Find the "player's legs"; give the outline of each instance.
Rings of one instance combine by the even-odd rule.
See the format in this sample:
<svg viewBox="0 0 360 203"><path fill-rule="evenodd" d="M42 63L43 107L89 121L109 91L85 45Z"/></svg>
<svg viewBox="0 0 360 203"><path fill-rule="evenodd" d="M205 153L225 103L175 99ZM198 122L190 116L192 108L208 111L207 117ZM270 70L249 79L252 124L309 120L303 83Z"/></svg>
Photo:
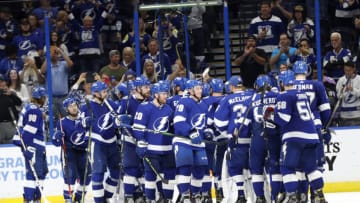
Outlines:
<svg viewBox="0 0 360 203"><path fill-rule="evenodd" d="M104 195L106 199L111 198L116 191L116 188L120 177L120 164L119 166L120 160L120 151L116 143L111 144L106 146L107 154L107 166L109 171L109 175L106 180L104 184L105 191L105 195Z"/></svg>
<svg viewBox="0 0 360 203"><path fill-rule="evenodd" d="M208 161L205 149L201 149L197 150L194 150L193 152L194 160L194 164L192 169L191 188L191 192L194 197L200 200L201 198L201 194L202 182L204 177L205 171L208 166Z"/></svg>
<svg viewBox="0 0 360 203"><path fill-rule="evenodd" d="M250 155L250 169L252 176L252 182L254 190L256 196L261 198L264 197L264 181L265 179L264 174L265 160L266 156L265 143L264 138L261 136L253 136L251 140Z"/></svg>
<svg viewBox="0 0 360 203"><path fill-rule="evenodd" d="M175 185L176 167L174 154L172 153L164 155L163 155L160 161L161 161L161 167L164 174L164 178L170 182L168 184L162 183L163 195L164 199L170 201L172 198Z"/></svg>
<svg viewBox="0 0 360 203"><path fill-rule="evenodd" d="M193 151L190 147L182 146L184 145L175 144L174 146L175 158L177 173L176 180L177 178L177 184L182 201L185 199L189 199L190 197L190 191L191 171L194 162Z"/></svg>
<svg viewBox="0 0 360 203"><path fill-rule="evenodd" d="M137 185L139 185L139 179L142 175L141 170L141 161L137 155L135 149L136 149L135 145L131 144L129 144L125 142L123 150L123 160L124 174L124 178L123 183L124 181L124 187L125 199L133 199L136 189Z"/></svg>

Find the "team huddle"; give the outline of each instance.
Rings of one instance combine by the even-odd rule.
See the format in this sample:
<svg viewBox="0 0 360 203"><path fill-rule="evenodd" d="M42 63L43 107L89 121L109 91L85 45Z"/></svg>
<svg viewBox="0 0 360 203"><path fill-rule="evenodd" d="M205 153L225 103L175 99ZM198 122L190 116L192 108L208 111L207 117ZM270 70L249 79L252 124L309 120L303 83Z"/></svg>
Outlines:
<svg viewBox="0 0 360 203"><path fill-rule="evenodd" d="M134 80L118 85L115 97L111 98L107 91L107 85L102 82L94 82L91 87L92 99L82 102L70 96L62 103L68 115L58 121L51 143L61 147L64 178L63 196L66 202L83 202L90 181L95 203L113 202L112 198L123 188L125 203L137 202L152 203L159 202L206 203L215 201L245 203L249 200L258 203L272 202L285 203L306 203L310 198L313 203L326 203L322 190L323 186L324 143L329 143L331 138L327 128L331 115L331 111L325 89L321 82L306 80L307 68L306 63L296 62L293 69L281 72L275 82L266 75L258 75L253 89L247 89L243 86L241 77L233 76L225 83L220 79L212 79L207 83L179 77L170 82L162 80L152 85L145 77L138 77ZM14 138L14 143L21 147L26 161L26 182L24 186L24 202L40 203L42 192L42 184L47 172L42 112L46 94L44 88L35 88L32 94L32 102L21 111L18 126L19 132Z"/></svg>

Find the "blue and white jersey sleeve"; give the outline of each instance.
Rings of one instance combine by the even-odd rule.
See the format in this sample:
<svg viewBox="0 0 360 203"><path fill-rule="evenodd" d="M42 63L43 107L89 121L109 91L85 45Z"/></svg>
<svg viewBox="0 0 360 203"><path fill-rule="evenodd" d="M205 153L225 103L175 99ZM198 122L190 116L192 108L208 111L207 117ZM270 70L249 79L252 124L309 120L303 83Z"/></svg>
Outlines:
<svg viewBox="0 0 360 203"><path fill-rule="evenodd" d="M190 132L192 129L191 122L190 124L187 120L189 119L188 111L189 113L189 107L190 106L186 105L186 100L189 98L183 98L179 100L179 101L174 114L174 126L175 134L176 134L188 137Z"/></svg>
<svg viewBox="0 0 360 203"><path fill-rule="evenodd" d="M43 123L43 119L41 110L35 105L31 104L25 106L20 115L20 119L23 131L22 132L22 137L23 141L26 146L33 146L38 149L45 150L45 146L43 130L44 126Z"/></svg>
<svg viewBox="0 0 360 203"><path fill-rule="evenodd" d="M144 140L146 137L144 133L146 133L141 129L145 129L149 120L150 112L148 111L149 109L148 102L147 102L139 105L137 110L135 114L133 126L134 127L133 132L133 136L138 140Z"/></svg>

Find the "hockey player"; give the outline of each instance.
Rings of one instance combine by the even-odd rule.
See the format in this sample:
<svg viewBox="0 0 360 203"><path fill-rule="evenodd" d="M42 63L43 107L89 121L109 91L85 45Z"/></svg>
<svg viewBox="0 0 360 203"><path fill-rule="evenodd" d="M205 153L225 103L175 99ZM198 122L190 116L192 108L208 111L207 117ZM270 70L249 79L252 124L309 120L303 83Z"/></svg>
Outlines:
<svg viewBox="0 0 360 203"><path fill-rule="evenodd" d="M167 102L173 110L174 112L179 99L182 97L185 90L185 87L187 79L182 77L175 77L172 84L173 96L168 99L167 98Z"/></svg>
<svg viewBox="0 0 360 203"><path fill-rule="evenodd" d="M296 79L294 85L295 88L306 93L309 98L310 109L314 116L314 120L317 131L318 131L320 143L317 147L317 151L318 161L319 170L323 171L323 165L325 162L324 146L323 141L327 144L331 138L329 133L324 133L323 135L322 129L325 127L329 120L331 115L331 111L330 106L324 85L321 82L312 80L306 80L308 73L308 66L305 62L301 61L296 61L294 64L293 69ZM307 191L308 193L307 181L303 172L300 172L300 183L299 194L300 203L307 202Z"/></svg>
<svg viewBox="0 0 360 203"><path fill-rule="evenodd" d="M179 137L173 138L173 145L174 149L177 173L177 178L178 188L181 195L181 202L191 203L190 194L197 201L201 201L201 193L202 179L204 175L205 169L208 164L208 162L205 150L205 144L202 142L203 138L203 134L206 123L207 105L201 100L202 90L202 86L201 82L194 80L188 80L186 83L186 88L189 92L189 96L182 97L179 101L174 114L174 124L175 134L183 136L185 138Z"/></svg>
<svg viewBox="0 0 360 203"><path fill-rule="evenodd" d="M244 177L243 170L248 168L248 157L250 141L249 120L246 115L251 104L251 99L254 94L250 91L245 91L245 87L242 84L242 80L240 76L232 76L229 80L230 88L233 94L226 96L220 103L215 113L214 118L215 125L221 134L217 138L226 138L230 140L226 157L227 157L227 165L229 174L236 183L237 187L238 197L236 203L246 203L246 200L244 192Z"/></svg>
<svg viewBox="0 0 360 203"><path fill-rule="evenodd" d="M89 164L87 170L85 170L85 164L87 157L86 147L87 148L88 137L85 137L85 131L82 127L80 123L79 117L79 109L78 104L76 100L72 98L68 98L63 101L63 108L67 111L68 115L65 117L58 121L56 131L52 139L52 143L56 146L61 146L63 151L63 155L61 157L63 165L64 179L64 188L63 195L66 203L72 203L72 196L76 181L78 179L81 187L77 187L75 192L74 203L80 203L82 196L82 192L85 191L90 182L91 169ZM86 180L84 180L85 171L87 171Z"/></svg>
<svg viewBox="0 0 360 203"><path fill-rule="evenodd" d="M83 127L88 130L87 135L91 141L91 150L92 176L91 180L95 203L99 203L110 202L112 196L116 189L119 178L119 174L120 170L119 166L120 158L120 152L116 142L117 138L115 134L116 127L119 123L117 116L114 114L118 113L118 109L114 103L106 100L107 94L107 85L103 82L94 82L90 88L94 98L87 105L83 106L81 115ZM104 174L108 168L109 174L104 183Z"/></svg>
<svg viewBox="0 0 360 203"><path fill-rule="evenodd" d="M142 187L143 181L142 177L143 175L142 168L143 170L142 161L137 155L136 152L136 141L132 134L132 130L124 128L123 132L124 140L123 148L124 146L123 153L124 181L125 203L130 203L134 202L134 200L143 198L142 195L136 194L136 189L142 191ZM134 81L135 90L135 94L129 96L129 100L126 109L122 113L128 112L129 116L133 119L135 117L138 106L142 103L150 100L150 84L149 80L144 77L137 77ZM133 122L132 120L129 124L131 125Z"/></svg>
<svg viewBox="0 0 360 203"><path fill-rule="evenodd" d="M296 193L298 186L298 179L295 171L299 168L303 169L314 192L314 203L326 203L322 190L324 184L322 174L321 172L317 170L317 162L316 149L320 142L314 121L314 117L311 111L308 96L304 93L294 88L295 80L295 74L290 70L280 72L279 81L285 91L279 94L277 98L277 103L274 116L274 121L280 128L282 139L282 148L280 160L280 167L283 178L284 185L286 193L286 198L283 202L290 203L297 203L298 201Z"/></svg>
<svg viewBox="0 0 360 203"><path fill-rule="evenodd" d="M21 147L22 152L25 159L26 177L26 181L24 185L24 203L41 203L41 193L43 185L43 182L48 171L46 156L45 141L43 113L40 108L45 104L46 96L46 90L42 87L35 87L32 92L31 103L25 105L20 114L18 122L19 130L19 134L14 135L13 142L14 144Z"/></svg>
<svg viewBox="0 0 360 203"><path fill-rule="evenodd" d="M155 203L156 193L156 187L159 192L163 192L160 195L166 203L171 201L173 195L173 191L176 171L175 170L175 160L171 142L173 138L160 134L162 133L147 132L143 129L148 129L156 131L165 132L169 131L170 123L172 120L173 112L170 106L166 104L166 101L169 93L169 89L167 85L163 83L155 83L151 89L153 100L149 102L145 102L139 105L136 112L133 126L134 128L133 133L137 140L137 146L136 151L139 157L148 161L144 161L145 173L145 192L148 203ZM164 175L164 179L171 180L169 184L162 183L162 187L157 186L157 176L151 167L154 167L156 171Z"/></svg>
<svg viewBox="0 0 360 203"><path fill-rule="evenodd" d="M281 144L280 136L275 125L267 121L273 114L276 102L277 93L271 91L271 79L266 75L259 75L255 82L255 89L257 90L257 94L253 104L253 109L250 113L250 115L252 126L252 135L250 147L250 168L252 176L252 182L255 194L257 196L256 203L265 203L264 184L265 179L264 170L269 174L270 180L272 202L276 198L278 193L279 193L282 180L280 172L279 163Z"/></svg>
<svg viewBox="0 0 360 203"><path fill-rule="evenodd" d="M223 97L224 88L224 84L222 79L216 78L211 80L210 80L209 84L210 88L210 96L203 98L204 103L207 104L208 108L206 128L204 131L204 138L211 141L214 139L215 133L217 133L214 123L214 114L217 107ZM203 202L207 202L211 200L209 196L211 188L210 169L214 172L217 177L219 177L219 171L217 171L215 165L218 160L214 157L216 153L216 158L220 159L222 164L222 158L226 149L226 145L222 146L216 146L213 144L206 144L206 152L208 159L209 164L205 171L205 174L203 182L202 190Z"/></svg>

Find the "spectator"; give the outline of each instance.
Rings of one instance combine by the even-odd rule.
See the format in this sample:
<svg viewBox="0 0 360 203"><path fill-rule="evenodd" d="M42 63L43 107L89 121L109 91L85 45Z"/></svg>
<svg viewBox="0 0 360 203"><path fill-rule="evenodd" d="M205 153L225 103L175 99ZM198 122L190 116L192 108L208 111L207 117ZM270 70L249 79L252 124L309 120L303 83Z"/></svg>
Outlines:
<svg viewBox="0 0 360 203"><path fill-rule="evenodd" d="M206 11L206 10L205 6L202 6L198 5L193 7L192 7L189 15L188 16L188 29L190 34L191 32L191 42L192 42L191 46L191 50L192 50L194 55L199 61L203 61L205 57L204 55L205 43L205 35L203 25L203 16ZM195 0L195 2L199 3L203 1L201 0Z"/></svg>
<svg viewBox="0 0 360 203"><path fill-rule="evenodd" d="M155 67L154 63L151 59L147 59L146 61L145 59L144 65L143 76L149 80L151 84L153 84L157 82L158 80L158 76L155 71Z"/></svg>
<svg viewBox="0 0 360 203"><path fill-rule="evenodd" d="M313 74L313 69L315 69L316 65L316 56L313 54L308 40L304 38L305 39L301 39L297 50L296 50L295 54L290 57L289 60L290 66L296 62L297 61L304 61L308 65L307 78L307 79L311 79Z"/></svg>
<svg viewBox="0 0 360 203"><path fill-rule="evenodd" d="M66 116L66 111L62 108L62 103L68 94L69 89L68 84L68 74L73 64L72 60L66 55L64 53L60 48L53 46L50 49L50 56L51 54L50 63L50 70L47 70L47 65L48 61L44 62L41 67L41 73L45 75L47 71L51 71L52 82L51 87L52 87L53 99L52 109L54 113L55 117L55 122L57 121L59 113L60 112L62 116ZM65 60L59 60L59 53Z"/></svg>
<svg viewBox="0 0 360 203"><path fill-rule="evenodd" d="M12 69L8 72L9 84L9 88L15 92L17 96L21 99L22 103L26 103L30 102L30 95L27 88L25 84L22 83L20 78L19 74L16 69ZM20 110L20 109L21 108L17 109Z"/></svg>
<svg viewBox="0 0 360 203"><path fill-rule="evenodd" d="M272 15L271 10L271 5L269 1L263 1L260 5L260 15L252 19L250 25L249 29L248 34L256 36L258 40L257 47L264 50L269 56L274 49L278 46L280 34L284 32L284 27L283 23L279 17Z"/></svg>
<svg viewBox="0 0 360 203"><path fill-rule="evenodd" d="M143 19L141 18L139 18L139 26L140 44L140 56L142 56L148 52L147 46L151 38L151 35L150 35L145 32L145 28ZM122 50L126 48L126 47L130 47L135 48L135 40L134 23L132 23L132 31L125 35L120 45L120 50Z"/></svg>
<svg viewBox="0 0 360 203"><path fill-rule="evenodd" d="M351 57L351 53L349 49L346 49L342 48L342 41L341 34L337 32L333 32L330 37L331 43L333 50L330 51L326 53L325 58L324 56L323 66L326 71L328 76L333 78L336 80L340 77L344 75L344 71L343 67L344 63L348 62L349 61Z"/></svg>
<svg viewBox="0 0 360 203"><path fill-rule="evenodd" d="M11 109L14 113L16 111L16 106L21 106L21 100L17 95L16 97L16 93L8 88L7 83L5 80L4 76L0 74L0 107L1 105L0 112L0 144L10 144L14 135L16 131L16 129L12 121L13 119L10 115L9 110ZM18 115L15 113L15 117L16 116Z"/></svg>
<svg viewBox="0 0 360 203"><path fill-rule="evenodd" d="M360 14L360 10L358 1L356 0L339 0L336 6L334 23L335 27L339 27L350 28L350 29L354 28L353 21L353 17Z"/></svg>
<svg viewBox="0 0 360 203"><path fill-rule="evenodd" d="M42 45L44 45L44 41L45 37L44 29L40 27L39 22L37 16L33 14L29 14L27 17L28 20L30 25L30 31L36 35L39 39L43 39L42 41Z"/></svg>
<svg viewBox="0 0 360 203"><path fill-rule="evenodd" d="M307 17L306 9L301 5L296 5L294 8L293 18L290 22L287 27L287 33L291 39L292 43L292 46L297 47L300 42L301 39L307 39L311 42L314 37L314 23L311 19Z"/></svg>
<svg viewBox="0 0 360 203"><path fill-rule="evenodd" d="M20 73L20 78L21 82L25 84L27 86L29 94L30 96L32 93L32 89L40 84L41 84L44 82L44 78L41 74L40 69L37 67L42 67L40 66L42 65L38 66L36 62L35 57L38 56L37 52L29 52L28 54L29 55L25 57L24 62L23 69ZM33 53L35 54L35 56L31 55Z"/></svg>
<svg viewBox="0 0 360 203"><path fill-rule="evenodd" d="M20 34L15 36L13 39L12 43L18 47L19 49L17 55L18 57L22 57L26 56L29 51L34 50L38 51L40 56L41 55L43 46L40 39L35 34L31 32L30 25L30 24L27 18L23 18L20 22Z"/></svg>
<svg viewBox="0 0 360 203"><path fill-rule="evenodd" d="M80 36L79 53L79 60L80 72L97 72L101 64L100 56L101 52L99 38L100 30L107 15L107 11L103 11L101 15L96 22L94 26L94 18L88 15L83 18L83 25L80 25L78 21L77 21L72 13L68 16L72 25L75 29L75 30L79 32Z"/></svg>
<svg viewBox="0 0 360 203"><path fill-rule="evenodd" d="M67 47L64 43L61 43L61 41L57 32L56 31L52 31L50 34L50 46L54 46L60 48L65 55L69 56L69 53ZM46 46L44 46L44 54L46 51ZM61 55L60 56L59 54L60 59L64 60L63 59Z"/></svg>
<svg viewBox="0 0 360 203"><path fill-rule="evenodd" d="M256 48L256 37L252 35L251 35L247 37L245 44L244 50L239 53L233 63L233 65L240 66L240 74L242 79L243 77L243 85L249 88L253 88L254 83L258 75L266 73L265 72L264 66L267 61L267 57L263 49Z"/></svg>
<svg viewBox="0 0 360 203"><path fill-rule="evenodd" d="M149 53L143 56L141 64L144 65L144 63L146 59L150 59L154 61L156 74L165 79L169 73L170 75L171 73L171 66L169 58L167 54L165 52L162 56L163 60L163 64L161 64L160 57L158 41L156 39L152 39L149 41L148 48Z"/></svg>
<svg viewBox="0 0 360 203"><path fill-rule="evenodd" d="M160 29L162 37L162 43L164 52L168 55L169 61L171 65L173 65L177 59L176 46L178 42L178 30L172 24L164 14L161 18L161 27L160 25L159 27L157 23L155 23L154 31L152 35L153 38L158 39L159 35L159 29Z"/></svg>
<svg viewBox="0 0 360 203"><path fill-rule="evenodd" d="M18 50L17 46L16 46L12 44L8 44L5 49L6 57L4 58L0 61L0 74L6 75L5 74L11 69L15 69L18 71L22 70L23 62L21 58L17 57L17 50Z"/></svg>
<svg viewBox="0 0 360 203"><path fill-rule="evenodd" d="M126 73L127 70L128 69L120 65L120 52L117 50L111 50L109 53L109 55L110 63L107 65L101 68L101 69L99 72L100 76L102 77L104 74L108 76L112 79L113 78L118 82L120 82L123 75Z"/></svg>
<svg viewBox="0 0 360 203"><path fill-rule="evenodd" d="M55 24L56 20L57 12L58 12L58 8L54 7L51 6L51 1L49 0L40 0L40 5L39 7L34 9L32 13L36 16L39 21L39 23L42 27L44 24L45 15L46 16L48 16L50 21L50 24Z"/></svg>
<svg viewBox="0 0 360 203"><path fill-rule="evenodd" d="M284 24L285 27L291 19L292 19L293 15L291 12L293 1L294 3L294 0L292 1L274 0L271 3L271 13L279 17Z"/></svg>
<svg viewBox="0 0 360 203"><path fill-rule="evenodd" d="M340 126L356 126L360 125L360 98L359 100L360 94L360 76L356 72L355 62L349 61L344 64L344 76L340 77L336 85L336 90L338 99L341 99L340 112Z"/></svg>
<svg viewBox="0 0 360 203"><path fill-rule="evenodd" d="M135 55L134 51L132 47L125 47L122 52L122 59L120 63L122 66L128 69L133 69L131 70L136 71Z"/></svg>
<svg viewBox="0 0 360 203"><path fill-rule="evenodd" d="M272 70L276 70L279 71L280 65L281 64L286 64L288 60L291 56L295 54L296 50L296 48L290 46L291 44L290 40L287 34L285 33L284 33L280 35L280 40L279 47L273 50L269 63L271 67Z"/></svg>
<svg viewBox="0 0 360 203"><path fill-rule="evenodd" d="M82 104L86 103L86 99L88 100L93 98L90 88L93 82L95 82L95 74L93 73L87 72L89 73L83 72L85 73L81 73L78 79L75 83L71 88L69 95L69 98L74 98Z"/></svg>
<svg viewBox="0 0 360 203"><path fill-rule="evenodd" d="M12 14L10 9L9 8L5 6L1 6L0 11L0 56L0 60L6 56L6 52L5 50L8 45L11 41L13 37L17 32L17 25L16 27L13 17L12 19Z"/></svg>

